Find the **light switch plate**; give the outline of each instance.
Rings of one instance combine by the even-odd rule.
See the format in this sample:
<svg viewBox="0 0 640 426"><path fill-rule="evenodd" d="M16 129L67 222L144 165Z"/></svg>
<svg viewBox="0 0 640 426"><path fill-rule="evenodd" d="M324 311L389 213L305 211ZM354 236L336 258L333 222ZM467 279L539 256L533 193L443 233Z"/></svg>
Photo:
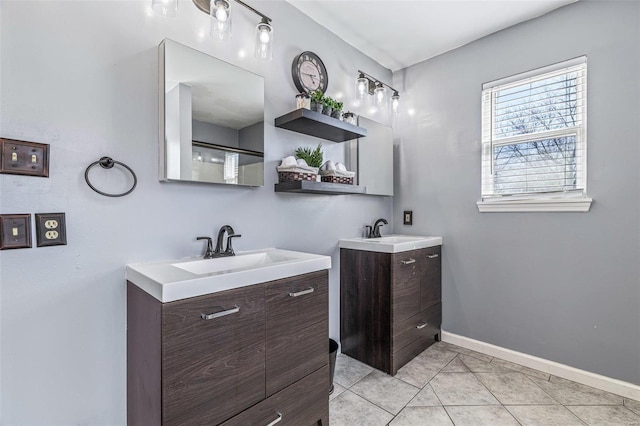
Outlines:
<svg viewBox="0 0 640 426"><path fill-rule="evenodd" d="M404 211L403 222L404 225L412 225L413 212L411 211Z"/></svg>
<svg viewBox="0 0 640 426"><path fill-rule="evenodd" d="M0 157L0 173L48 177L49 173L49 145L39 143L7 139L0 139L1 154Z"/></svg>
<svg viewBox="0 0 640 426"><path fill-rule="evenodd" d="M0 216L0 250L27 248L32 248L31 235L31 214L4 214Z"/></svg>
<svg viewBox="0 0 640 426"><path fill-rule="evenodd" d="M67 245L66 233L65 213L40 213L35 215L36 227L37 247L60 245Z"/></svg>

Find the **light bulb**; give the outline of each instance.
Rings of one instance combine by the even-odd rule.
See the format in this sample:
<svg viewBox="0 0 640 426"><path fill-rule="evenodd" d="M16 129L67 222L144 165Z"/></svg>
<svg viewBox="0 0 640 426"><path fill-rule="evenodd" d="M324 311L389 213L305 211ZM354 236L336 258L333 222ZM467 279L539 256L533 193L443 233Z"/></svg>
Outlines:
<svg viewBox="0 0 640 426"><path fill-rule="evenodd" d="M272 57L273 29L266 18L263 18L261 22L256 27L255 57L260 60L266 61L270 61Z"/></svg>
<svg viewBox="0 0 640 426"><path fill-rule="evenodd" d="M396 90L393 95L391 99L392 100L391 104L392 108L392 112L394 116L397 116L399 112L399 98L400 98L398 93Z"/></svg>
<svg viewBox="0 0 640 426"><path fill-rule="evenodd" d="M228 14L226 10L222 7L218 7L215 13L216 18L218 21L225 22L228 18Z"/></svg>
<svg viewBox="0 0 640 426"><path fill-rule="evenodd" d="M264 44L269 43L270 39L270 36L269 31L265 30L262 30L261 29L259 39L260 37L260 42Z"/></svg>
<svg viewBox="0 0 640 426"><path fill-rule="evenodd" d="M356 100L359 105L364 105L368 94L368 90L369 80L361 73L356 81Z"/></svg>
<svg viewBox="0 0 640 426"><path fill-rule="evenodd" d="M231 38L231 19L230 6L228 0L212 0L210 4L211 30L210 32L212 37L221 40L226 40Z"/></svg>
<svg viewBox="0 0 640 426"><path fill-rule="evenodd" d="M375 105L379 107L383 105L385 96L385 90L382 84L381 83L377 83L375 90L374 88Z"/></svg>

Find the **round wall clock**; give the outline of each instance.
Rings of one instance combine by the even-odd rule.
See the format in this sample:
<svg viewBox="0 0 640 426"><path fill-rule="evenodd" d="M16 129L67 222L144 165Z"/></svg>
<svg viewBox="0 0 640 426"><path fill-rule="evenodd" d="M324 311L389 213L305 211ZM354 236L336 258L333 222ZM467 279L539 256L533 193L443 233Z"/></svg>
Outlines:
<svg viewBox="0 0 640 426"><path fill-rule="evenodd" d="M292 78L297 89L301 92L312 92L319 89L325 94L328 84L328 77L326 67L320 58L312 52L305 51L295 57L292 64Z"/></svg>

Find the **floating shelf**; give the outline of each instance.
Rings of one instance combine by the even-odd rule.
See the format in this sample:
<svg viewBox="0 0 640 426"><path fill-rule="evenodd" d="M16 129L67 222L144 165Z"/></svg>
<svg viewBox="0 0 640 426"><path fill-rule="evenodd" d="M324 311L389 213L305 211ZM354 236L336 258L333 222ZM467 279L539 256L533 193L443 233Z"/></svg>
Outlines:
<svg viewBox="0 0 640 426"><path fill-rule="evenodd" d="M320 113L305 108L301 108L284 115L275 119L275 126L292 131L309 135L336 142L343 142L362 137L366 137L367 133L367 129L353 125Z"/></svg>
<svg viewBox="0 0 640 426"><path fill-rule="evenodd" d="M350 185L326 182L306 181L289 181L275 184L275 192L304 193L309 193L331 195L366 194L366 187L362 186Z"/></svg>

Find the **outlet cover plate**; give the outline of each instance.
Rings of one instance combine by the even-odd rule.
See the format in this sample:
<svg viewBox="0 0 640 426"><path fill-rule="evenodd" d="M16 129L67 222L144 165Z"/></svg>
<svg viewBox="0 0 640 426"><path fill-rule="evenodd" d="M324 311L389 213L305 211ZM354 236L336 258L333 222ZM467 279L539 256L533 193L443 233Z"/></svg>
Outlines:
<svg viewBox="0 0 640 426"><path fill-rule="evenodd" d="M403 220L403 224L406 225L412 225L413 213L412 211L404 211Z"/></svg>
<svg viewBox="0 0 640 426"><path fill-rule="evenodd" d="M32 248L31 227L31 214L4 214L0 216L0 250L27 248Z"/></svg>
<svg viewBox="0 0 640 426"><path fill-rule="evenodd" d="M0 138L0 173L24 175L43 177L49 177L49 145L47 144Z"/></svg>
<svg viewBox="0 0 640 426"><path fill-rule="evenodd" d="M37 247L53 246L58 245L67 245L66 232L65 213L40 213L35 215Z"/></svg>

